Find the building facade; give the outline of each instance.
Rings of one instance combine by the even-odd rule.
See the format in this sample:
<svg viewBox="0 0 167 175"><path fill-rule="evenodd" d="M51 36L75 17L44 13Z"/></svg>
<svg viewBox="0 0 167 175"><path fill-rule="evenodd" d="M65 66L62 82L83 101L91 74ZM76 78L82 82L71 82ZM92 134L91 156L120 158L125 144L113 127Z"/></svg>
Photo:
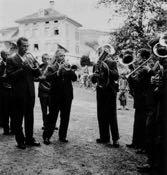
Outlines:
<svg viewBox="0 0 167 175"><path fill-rule="evenodd" d="M23 36L27 38L29 41L30 46L29 51L36 56L40 57L43 53L47 53L52 56L55 52L58 47L64 48L66 52L67 58L70 62L79 62L81 56L87 54L85 55L90 55L91 52L94 52L90 46L86 45L86 42L93 42L98 40L98 37L105 35L109 35L109 33L92 30L83 29L81 24L65 15L55 10L54 0L50 0L50 7L45 9L41 9L35 13L22 18L15 21L18 25L18 27L14 27L0 30L0 49L2 50L3 47L9 45L10 42L16 42L18 38Z"/></svg>

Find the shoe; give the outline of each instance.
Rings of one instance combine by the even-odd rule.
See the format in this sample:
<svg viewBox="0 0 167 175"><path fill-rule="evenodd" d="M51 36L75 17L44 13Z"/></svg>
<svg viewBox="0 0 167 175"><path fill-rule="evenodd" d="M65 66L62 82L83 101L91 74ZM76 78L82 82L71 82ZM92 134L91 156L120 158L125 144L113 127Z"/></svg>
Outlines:
<svg viewBox="0 0 167 175"><path fill-rule="evenodd" d="M115 148L119 148L119 146L120 146L118 141L113 141L113 145L111 145Z"/></svg>
<svg viewBox="0 0 167 175"><path fill-rule="evenodd" d="M23 143L19 143L17 146L17 148L22 149L26 149L26 145Z"/></svg>
<svg viewBox="0 0 167 175"><path fill-rule="evenodd" d="M106 144L110 142L109 140L105 140L98 138L100 139L96 139L96 143L102 144Z"/></svg>
<svg viewBox="0 0 167 175"><path fill-rule="evenodd" d="M40 143L38 142L34 139L33 141L27 141L26 144L28 146L40 146Z"/></svg>
<svg viewBox="0 0 167 175"><path fill-rule="evenodd" d="M43 142L45 145L49 145L51 143L49 139L50 138L45 138Z"/></svg>
<svg viewBox="0 0 167 175"><path fill-rule="evenodd" d="M136 146L136 145L132 143L131 144L127 144L125 145L129 148L134 148L135 150Z"/></svg>
<svg viewBox="0 0 167 175"><path fill-rule="evenodd" d="M149 173L152 169L152 167L148 164L144 164L146 165L140 166L137 167L138 171L138 172L143 173Z"/></svg>
<svg viewBox="0 0 167 175"><path fill-rule="evenodd" d="M66 139L59 139L59 141L64 143L68 143L68 140Z"/></svg>

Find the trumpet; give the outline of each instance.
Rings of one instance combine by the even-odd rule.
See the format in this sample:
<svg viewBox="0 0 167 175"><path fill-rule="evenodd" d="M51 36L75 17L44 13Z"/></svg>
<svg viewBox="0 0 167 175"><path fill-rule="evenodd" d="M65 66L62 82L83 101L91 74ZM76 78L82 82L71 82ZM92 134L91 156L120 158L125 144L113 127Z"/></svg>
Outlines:
<svg viewBox="0 0 167 175"><path fill-rule="evenodd" d="M71 70L76 71L78 69L77 65L72 65L72 66L68 63L64 61L64 60L60 62L60 63L54 60L55 61L51 61L50 64L49 62L45 69L42 75L42 77L46 77L45 78L50 75L57 73L59 75L61 71L61 69L65 69L67 71Z"/></svg>

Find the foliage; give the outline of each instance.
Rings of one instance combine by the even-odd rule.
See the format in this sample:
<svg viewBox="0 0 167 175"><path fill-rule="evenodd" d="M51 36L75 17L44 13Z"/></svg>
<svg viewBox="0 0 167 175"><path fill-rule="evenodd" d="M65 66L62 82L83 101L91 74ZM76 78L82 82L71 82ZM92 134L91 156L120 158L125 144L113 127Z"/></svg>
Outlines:
<svg viewBox="0 0 167 175"><path fill-rule="evenodd" d="M88 56L84 55L83 55L80 60L80 65L83 67L87 65L88 66L92 65L91 64L90 59Z"/></svg>
<svg viewBox="0 0 167 175"><path fill-rule="evenodd" d="M115 14L124 15L128 16L127 17L125 21L124 26L118 30L112 33L112 35L114 35L116 39L114 44L115 44L116 51L118 52L123 49L130 48L134 50L137 50L143 47L147 47L147 43L150 39L152 37L157 33L165 31L167 26L167 21L165 17L164 19L164 15L167 15L166 11L163 8L164 4L166 4L167 0L99 0L98 3L99 5L103 5L110 8L110 7L114 5L115 9Z"/></svg>

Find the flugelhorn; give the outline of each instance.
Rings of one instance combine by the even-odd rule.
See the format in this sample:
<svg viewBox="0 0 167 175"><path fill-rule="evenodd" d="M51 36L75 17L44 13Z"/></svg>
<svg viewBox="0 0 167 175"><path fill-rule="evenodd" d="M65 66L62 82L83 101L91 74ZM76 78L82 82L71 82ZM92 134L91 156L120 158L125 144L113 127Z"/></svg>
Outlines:
<svg viewBox="0 0 167 175"><path fill-rule="evenodd" d="M33 69L39 68L39 64L40 65L33 55L29 52L28 52L24 55L26 59L25 61L29 66L32 70Z"/></svg>

